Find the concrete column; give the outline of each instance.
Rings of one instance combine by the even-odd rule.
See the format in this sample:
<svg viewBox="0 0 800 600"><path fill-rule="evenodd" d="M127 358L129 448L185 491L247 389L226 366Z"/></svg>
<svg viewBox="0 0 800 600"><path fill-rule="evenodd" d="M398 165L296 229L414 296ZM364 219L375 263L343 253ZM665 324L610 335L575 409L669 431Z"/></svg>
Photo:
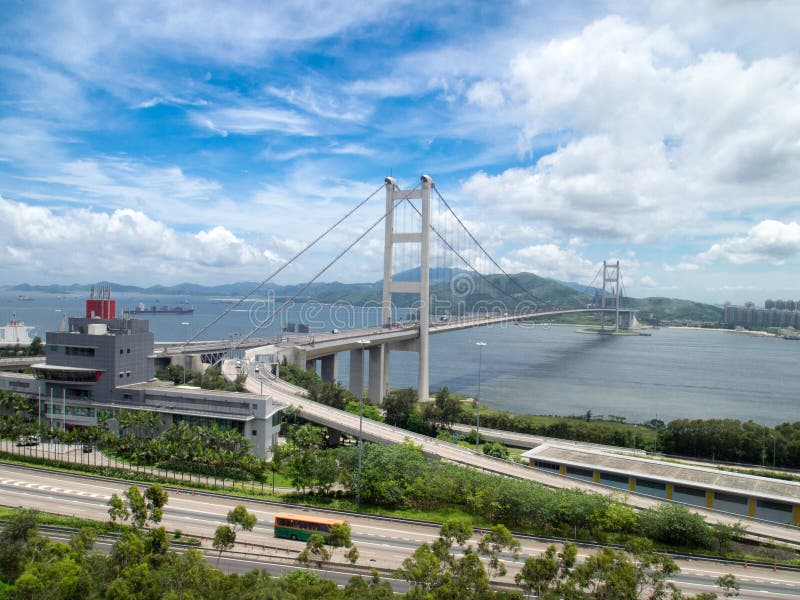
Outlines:
<svg viewBox="0 0 800 600"><path fill-rule="evenodd" d="M374 346L369 348L369 368L368 397L373 403L380 404L383 398L383 391L385 388L384 377L385 375L383 370L384 362L385 345Z"/></svg>
<svg viewBox="0 0 800 600"><path fill-rule="evenodd" d="M364 349L355 349L350 351L349 378L349 391L357 397L361 398L364 392Z"/></svg>
<svg viewBox="0 0 800 600"><path fill-rule="evenodd" d="M421 180L421 231L420 252L421 258L419 316L419 356L418 395L420 401L427 401L429 396L429 357L428 353L429 347L429 309L430 295L429 291L430 227L430 193L434 183L428 175L422 175Z"/></svg>
<svg viewBox="0 0 800 600"><path fill-rule="evenodd" d="M323 381L328 382L336 381L338 368L338 357L336 353L321 357L321 376Z"/></svg>
<svg viewBox="0 0 800 600"><path fill-rule="evenodd" d="M393 212L395 200L394 192L396 188L396 181L391 177L385 178L386 204L386 214L384 219L385 229L384 264L383 292L382 297L382 324L392 321L391 306L392 303L391 294L393 252L394 212Z"/></svg>
<svg viewBox="0 0 800 600"><path fill-rule="evenodd" d="M384 349L383 356L383 377L382 398L386 396L389 392L390 384L390 348L387 344Z"/></svg>

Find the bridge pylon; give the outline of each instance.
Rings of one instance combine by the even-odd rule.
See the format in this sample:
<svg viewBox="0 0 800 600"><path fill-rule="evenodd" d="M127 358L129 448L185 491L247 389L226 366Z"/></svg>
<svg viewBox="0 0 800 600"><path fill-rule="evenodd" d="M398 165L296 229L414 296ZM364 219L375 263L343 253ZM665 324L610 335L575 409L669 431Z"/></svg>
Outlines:
<svg viewBox="0 0 800 600"><path fill-rule="evenodd" d="M392 302L392 295L396 293L407 293L419 295L417 307L419 326L419 336L412 348L404 345L403 350L415 350L419 353L418 394L420 399L427 399L429 394L429 352L430 238L431 190L435 184L428 175L422 175L419 188L412 190L400 190L393 177L385 178L386 202L384 267L382 305L382 321L384 325L393 323ZM394 249L397 244L415 245L419 247L420 264L419 279L415 281L394 281L393 267ZM394 211L399 201L419 199L420 231L400 232L395 231ZM387 344L380 353L382 365L380 376L381 386L379 397L375 397L374 387L370 384L370 398L379 403L388 392L390 356L389 348ZM373 374L371 369L370 381Z"/></svg>
<svg viewBox="0 0 800 600"><path fill-rule="evenodd" d="M615 323L614 328L615 332L619 332L620 320L620 262L611 263L604 261L602 270L603 276L601 295L601 304L600 308L605 309L611 307L615 308ZM601 330L605 330L605 312L603 309L600 313L600 318Z"/></svg>

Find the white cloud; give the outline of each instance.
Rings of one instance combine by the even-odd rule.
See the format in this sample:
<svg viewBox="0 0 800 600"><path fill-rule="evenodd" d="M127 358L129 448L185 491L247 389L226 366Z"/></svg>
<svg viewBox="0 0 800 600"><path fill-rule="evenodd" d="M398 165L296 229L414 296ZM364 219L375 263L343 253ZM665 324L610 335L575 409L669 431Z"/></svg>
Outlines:
<svg viewBox="0 0 800 600"><path fill-rule="evenodd" d="M0 250L0 269L7 276L23 282L34 277L40 282L97 279L112 276L137 277L144 283L196 272L199 265L205 274L215 274L227 282L231 273L242 273L244 268L264 261L258 250L223 227L216 227L208 231L200 231L195 234L179 232L139 211L120 208L109 213L78 208L56 211L0 198L0 219L4 224L7 245Z"/></svg>
<svg viewBox="0 0 800 600"><path fill-rule="evenodd" d="M680 262L679 264L673 265L666 264L662 265L662 270L669 273L677 271L687 272L692 271L696 271L700 269L700 266L694 263L690 262Z"/></svg>
<svg viewBox="0 0 800 600"><path fill-rule="evenodd" d="M502 106L505 101L501 88L496 82L488 81L479 81L472 86L467 93L467 99L472 103L488 109L496 109Z"/></svg>
<svg viewBox="0 0 800 600"><path fill-rule="evenodd" d="M480 172L467 179L461 190L482 204L528 222L545 221L561 232L576 233L592 238L614 238L642 243L660 240L678 228L690 236L701 232L719 211L761 209L768 205L787 208L796 206L796 174L800 168L800 64L791 57L765 58L746 63L732 53L695 54L670 28L646 28L613 16L590 24L577 35L525 48L511 61L507 76L475 83L466 98L478 103L485 95L473 90L503 90L505 120L516 120L521 154L536 152L543 136L559 135L558 143L529 167L511 168L496 175Z"/></svg>
<svg viewBox="0 0 800 600"><path fill-rule="evenodd" d="M312 135L313 131L308 121L294 112L273 108L246 107L248 108L228 108L190 113L190 117L197 125L211 130L221 135L226 136L230 133L246 135L253 135L276 131L291 134Z"/></svg>
<svg viewBox="0 0 800 600"><path fill-rule="evenodd" d="M585 258L573 247L562 248L555 244L551 243L530 246L513 251L500 261L501 266L508 272L532 272L544 277L549 277L562 280L570 280L588 283L596 273L598 269L598 265Z"/></svg>
<svg viewBox="0 0 800 600"><path fill-rule="evenodd" d="M789 260L800 258L800 224L794 221L787 223L774 220L764 220L749 230L745 236L731 238L714 244L711 248L697 257L701 260L707 262L725 261L735 264L751 264L755 263L782 264Z"/></svg>
<svg viewBox="0 0 800 600"><path fill-rule="evenodd" d="M646 275L639 279L639 286L650 288L658 287L657 282L651 277Z"/></svg>

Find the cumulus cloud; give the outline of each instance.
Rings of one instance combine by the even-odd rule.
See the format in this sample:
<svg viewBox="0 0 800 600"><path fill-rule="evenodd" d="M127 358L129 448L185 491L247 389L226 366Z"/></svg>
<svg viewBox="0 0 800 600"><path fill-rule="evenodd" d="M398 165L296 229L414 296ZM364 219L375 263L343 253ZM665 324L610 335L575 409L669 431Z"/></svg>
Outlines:
<svg viewBox="0 0 800 600"><path fill-rule="evenodd" d="M657 283L652 277L648 276L643 276L639 281L640 286L649 288L658 287Z"/></svg>
<svg viewBox="0 0 800 600"><path fill-rule="evenodd" d="M585 27L579 34L522 49L512 61L505 77L477 82L466 97L475 104L497 105L501 100L493 97L502 89L505 118L517 121L521 154L541 154L540 139L557 135L555 149L550 146L534 164L493 174L479 172L465 181L462 191L481 203L530 222L543 220L563 232L641 242L659 241L678 227L690 235L704 227L708 218L719 211L722 198L727 210L762 208L766 205L788 207L796 204L796 173L800 167L800 64L792 57L765 58L746 63L733 53L713 52L697 55L669 28L649 28L610 16Z"/></svg>
<svg viewBox="0 0 800 600"><path fill-rule="evenodd" d="M800 257L800 224L794 221L787 223L774 220L764 220L749 230L745 236L735 237L716 243L705 252L700 254L698 258L706 262L726 261L735 264L752 264L756 263L783 264L787 261Z"/></svg>
<svg viewBox="0 0 800 600"><path fill-rule="evenodd" d="M597 273L598 265L585 258L573 247L562 248L555 243L530 246L513 251L500 261L501 266L508 272L532 272L542 276L565 280L589 281Z"/></svg>
<svg viewBox="0 0 800 600"><path fill-rule="evenodd" d="M199 265L207 273L227 274L264 260L258 250L223 227L195 233L181 233L139 211L131 209L118 209L111 212L102 212L79 208L56 211L0 198L0 221L4 222L5 244L0 249L0 269L6 276L21 281L53 281L99 279L114 275L139 278L148 283L165 276L174 276L196 271Z"/></svg>
<svg viewBox="0 0 800 600"><path fill-rule="evenodd" d="M692 271L696 271L700 269L700 265L690 262L681 262L674 265L664 264L662 267L663 271L669 273L677 271L685 272Z"/></svg>

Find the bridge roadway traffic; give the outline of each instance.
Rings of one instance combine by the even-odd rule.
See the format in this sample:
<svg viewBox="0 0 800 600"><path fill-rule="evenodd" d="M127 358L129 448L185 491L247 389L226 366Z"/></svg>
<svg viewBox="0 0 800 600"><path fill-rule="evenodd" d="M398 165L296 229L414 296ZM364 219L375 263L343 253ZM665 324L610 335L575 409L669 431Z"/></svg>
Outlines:
<svg viewBox="0 0 800 600"><path fill-rule="evenodd" d="M599 493L620 496L619 490L559 475L510 461L494 458L467 448L365 418L362 420L362 438L366 441L384 444L399 444L409 440L420 447L426 455L484 471L510 477L535 481L553 488L575 488ZM355 437L359 435L359 416L308 400L304 389L258 373L259 377L248 376L245 382L246 390L255 394L265 392L278 402L293 407L301 418ZM752 535L775 539L800 547L800 528L752 520L745 520L748 532ZM704 516L708 522L733 525L741 521L742 517L694 507L686 507ZM625 495L627 503L639 508L656 507L664 501L632 492ZM223 374L229 379L235 379L237 372L234 361L224 361Z"/></svg>
<svg viewBox="0 0 800 600"><path fill-rule="evenodd" d="M165 507L163 524L170 530L180 529L185 535L210 538L218 525L225 524L226 513L237 504L244 504L259 520L253 531L237 533L237 550L248 555L226 555L229 571L245 572L255 568L264 568L274 574L286 569L299 568L289 564L303 547L304 543L274 538L272 524L276 512L322 512L318 509L282 505L257 500L169 489L169 503ZM22 506L48 512L98 520L107 520L107 502L112 493L122 494L130 484L123 481L64 473L0 463L0 503L9 506ZM361 557L358 565L393 570L423 542L431 542L438 537L438 527L424 523L344 514L344 518L351 524L353 540L359 549ZM797 597L800 592L800 573L749 566L745 568L716 561L680 559L678 563L682 571L671 579L685 592L694 594L706 591L718 591L713 581L720 575L733 572L742 583L740 598L756 599ZM501 557L510 573L496 581L511 583L526 557L540 554L550 542L521 536L522 549L517 560L508 554ZM592 550L591 546L580 546L579 559L584 560ZM393 584L399 592L405 588L405 583L394 580ZM322 576L329 576L335 566L318 573ZM337 551L334 561L343 562L341 551ZM345 581L351 574L340 574L340 583ZM474 536L470 543L475 547L478 540ZM207 540L203 547L211 549Z"/></svg>

